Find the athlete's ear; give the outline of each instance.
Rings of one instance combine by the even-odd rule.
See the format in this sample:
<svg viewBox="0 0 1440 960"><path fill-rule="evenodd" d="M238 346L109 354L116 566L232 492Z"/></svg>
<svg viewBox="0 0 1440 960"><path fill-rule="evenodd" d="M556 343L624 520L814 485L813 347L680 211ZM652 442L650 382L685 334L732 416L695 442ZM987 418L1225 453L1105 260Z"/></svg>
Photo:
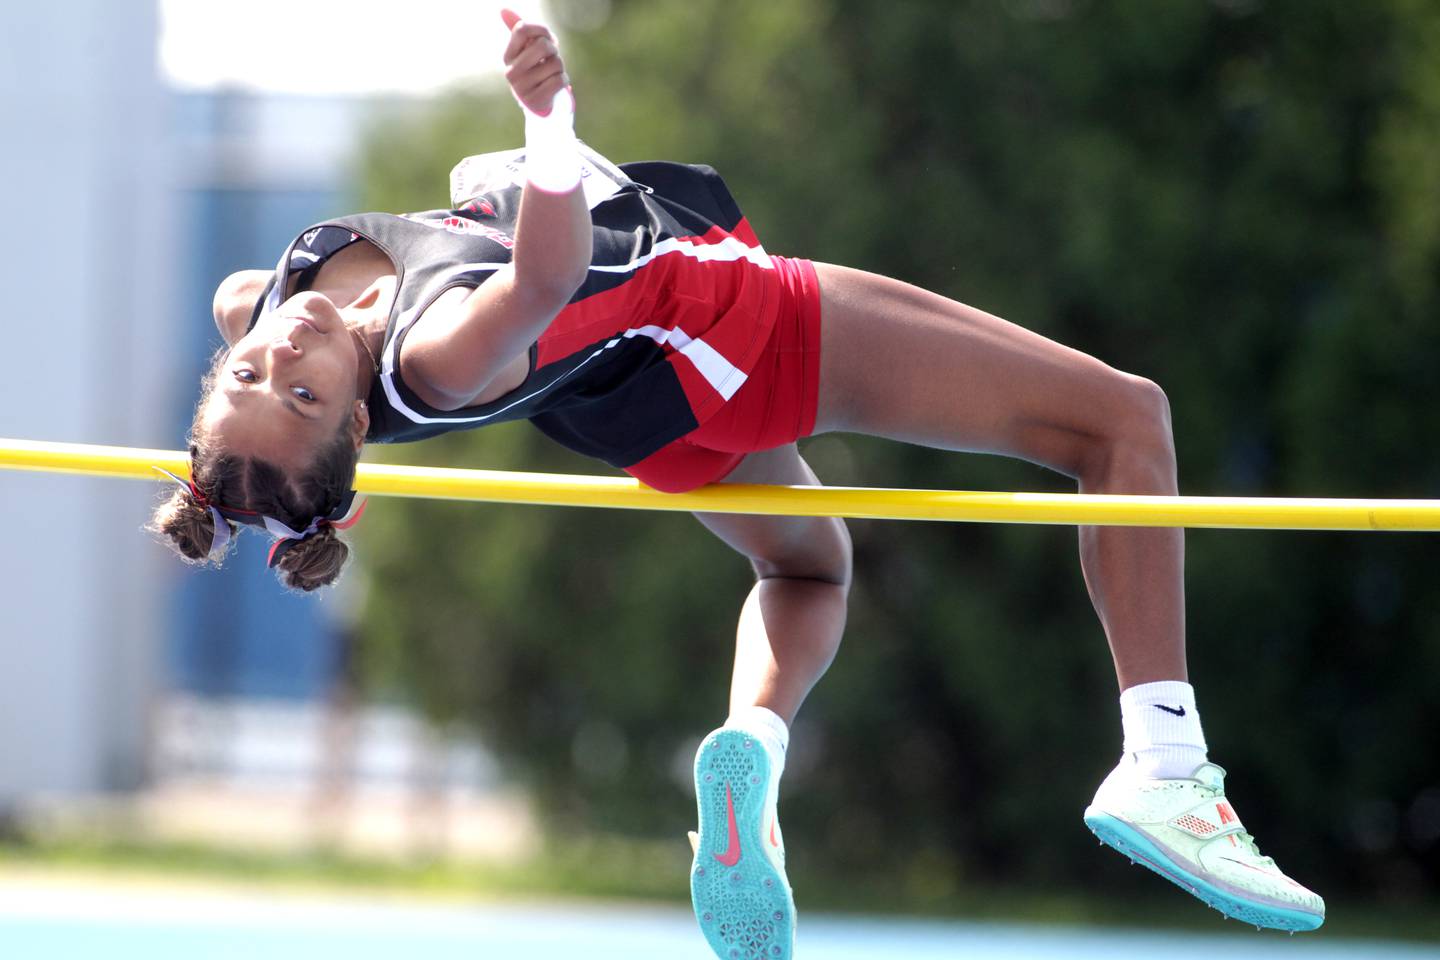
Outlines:
<svg viewBox="0 0 1440 960"><path fill-rule="evenodd" d="M360 451L363 447L370 423L370 419L367 406L364 400L357 399L354 403L351 430L351 437L356 450Z"/></svg>

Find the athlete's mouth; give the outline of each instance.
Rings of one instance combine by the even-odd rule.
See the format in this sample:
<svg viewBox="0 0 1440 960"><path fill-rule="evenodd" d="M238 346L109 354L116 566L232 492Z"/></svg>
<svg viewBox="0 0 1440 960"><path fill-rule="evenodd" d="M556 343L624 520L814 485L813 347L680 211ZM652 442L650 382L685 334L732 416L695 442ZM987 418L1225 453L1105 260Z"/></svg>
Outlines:
<svg viewBox="0 0 1440 960"><path fill-rule="evenodd" d="M295 315L283 315L281 319L306 327L312 332L318 335L323 336L327 335L327 331L311 319L303 316Z"/></svg>

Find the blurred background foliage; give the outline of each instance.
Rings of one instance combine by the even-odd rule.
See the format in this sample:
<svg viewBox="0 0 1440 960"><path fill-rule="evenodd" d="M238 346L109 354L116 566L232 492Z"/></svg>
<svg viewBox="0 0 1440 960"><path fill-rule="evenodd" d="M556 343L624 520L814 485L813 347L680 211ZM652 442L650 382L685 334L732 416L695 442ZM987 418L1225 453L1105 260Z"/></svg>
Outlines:
<svg viewBox="0 0 1440 960"><path fill-rule="evenodd" d="M1435 366L1440 328L1440 7L1423 0L1017 0L970 2L568 0L551 4L576 86L580 135L615 161L661 158L712 164L721 171L770 250L887 273L992 311L1165 385L1172 402L1184 493L1440 497L1440 463L1430 450L1440 406ZM1073 529L856 522L857 580L846 646L798 720L783 808L797 885L838 868L923 902L980 882L1149 890L1116 856L1096 852L1079 814L1119 751L1118 713L1108 656L1079 575ZM534 795L554 831L676 838L679 885L693 812L687 773L694 744L725 716L733 623L750 578L748 567L684 515L391 501L368 522L361 544L369 585L360 652L371 688L479 730ZM1195 532L1188 539L1192 671L1212 746L1249 826L1289 872L1323 891L1414 903L1440 890L1440 604L1434 536ZM449 168L460 156L519 144L521 119L498 81L376 126L360 171L366 208L397 210L443 206ZM846 484L1064 490L1068 482L1025 464L846 437L819 437L802 447L823 480ZM371 456L454 466L600 473L522 424L456 435Z"/></svg>

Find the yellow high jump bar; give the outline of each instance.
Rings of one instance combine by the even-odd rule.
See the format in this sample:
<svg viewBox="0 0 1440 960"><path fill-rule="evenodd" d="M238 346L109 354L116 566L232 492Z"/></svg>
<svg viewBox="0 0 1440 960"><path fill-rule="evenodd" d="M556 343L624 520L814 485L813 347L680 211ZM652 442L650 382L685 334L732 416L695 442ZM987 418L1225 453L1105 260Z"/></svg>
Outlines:
<svg viewBox="0 0 1440 960"><path fill-rule="evenodd" d="M646 488L633 479L361 463L355 486L363 493L390 496L511 503L727 513L1036 524L1362 531L1440 531L1440 500L1415 500L1099 495L723 484L681 494L666 494ZM164 480L152 467L187 476L189 459L184 452L0 438L0 469L66 473Z"/></svg>

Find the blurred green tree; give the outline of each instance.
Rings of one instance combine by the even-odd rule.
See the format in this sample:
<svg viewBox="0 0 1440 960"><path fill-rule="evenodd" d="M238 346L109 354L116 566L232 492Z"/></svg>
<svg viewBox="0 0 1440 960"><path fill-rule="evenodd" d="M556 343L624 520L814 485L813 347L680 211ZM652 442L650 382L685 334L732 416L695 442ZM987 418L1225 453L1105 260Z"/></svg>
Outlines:
<svg viewBox="0 0 1440 960"><path fill-rule="evenodd" d="M580 134L615 160L663 158L710 163L722 171L770 250L854 265L911 281L1000 314L1167 386L1187 493L1440 496L1440 465L1427 451L1440 409L1434 362L1440 342L1440 8L1420 0L1007 1L882 4L852 0L569 1L553 4L577 86ZM1078 813L1120 748L1113 679L1076 565L1073 530L857 522L857 584L846 647L798 722L784 813L798 872L854 867L922 901L973 879L1069 886L1098 875L1120 890L1138 886L1116 859L1092 854ZM689 824L688 751L724 715L732 622L749 578L746 566L684 517L597 511L459 507L415 501L388 505L363 534L370 590L363 638L371 682L483 731L557 828L677 834ZM1189 538L1192 666L1215 757L1233 770L1232 794L1268 851L1314 887L1412 900L1440 886L1440 643L1434 537L1202 532ZM498 82L376 126L361 171L368 207L397 210L443 205L447 170L459 156L518 144L520 119ZM1068 483L1025 464L826 436L804 446L812 465L830 482L964 488L1067 489ZM387 456L457 466L594 471L521 425L451 436Z"/></svg>

